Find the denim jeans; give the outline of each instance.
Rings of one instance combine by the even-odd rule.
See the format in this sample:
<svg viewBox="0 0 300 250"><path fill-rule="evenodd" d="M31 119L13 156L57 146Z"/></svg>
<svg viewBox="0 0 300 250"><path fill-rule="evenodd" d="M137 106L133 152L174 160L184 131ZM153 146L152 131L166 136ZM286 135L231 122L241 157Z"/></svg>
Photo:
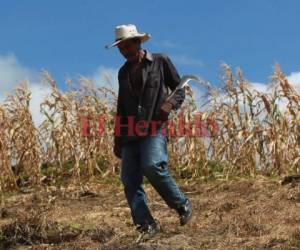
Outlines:
<svg viewBox="0 0 300 250"><path fill-rule="evenodd" d="M137 141L133 141L124 145L121 152L122 156L121 173L121 180L124 186L125 195L129 206L131 210L131 214L134 224L142 224L147 223L151 224L155 221L151 214L147 205L147 198L143 186L143 176L146 176L150 183L166 203L170 209L177 209L187 202L187 198L179 189L174 179L170 175L168 167L167 138L165 134L163 134L161 129L158 129L156 135L150 135L141 138Z"/></svg>

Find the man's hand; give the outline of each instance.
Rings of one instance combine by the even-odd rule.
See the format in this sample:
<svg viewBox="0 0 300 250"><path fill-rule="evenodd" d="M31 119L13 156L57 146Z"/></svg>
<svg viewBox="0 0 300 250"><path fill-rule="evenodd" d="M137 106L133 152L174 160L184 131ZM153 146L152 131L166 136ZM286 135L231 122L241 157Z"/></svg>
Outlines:
<svg viewBox="0 0 300 250"><path fill-rule="evenodd" d="M164 121L168 120L169 112L170 114L171 110L173 107L172 103L165 101L162 105L160 109L160 116L159 114L160 119Z"/></svg>
<svg viewBox="0 0 300 250"><path fill-rule="evenodd" d="M172 104L169 102L164 102L161 107L162 110L166 113L170 113L172 108Z"/></svg>

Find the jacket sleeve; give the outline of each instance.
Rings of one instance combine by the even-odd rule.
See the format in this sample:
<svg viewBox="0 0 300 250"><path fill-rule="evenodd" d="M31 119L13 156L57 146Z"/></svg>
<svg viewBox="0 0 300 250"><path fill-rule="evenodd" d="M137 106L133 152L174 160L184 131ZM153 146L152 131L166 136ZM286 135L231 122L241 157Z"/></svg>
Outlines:
<svg viewBox="0 0 300 250"><path fill-rule="evenodd" d="M114 132L114 142L113 151L116 157L120 158L121 160L121 156L122 138L122 131L119 136L118 134L117 136L116 131L117 123L115 119ZM121 102L120 85L120 72L118 76L119 85L117 101L117 108L116 117L120 117L120 123L122 123L124 114Z"/></svg>
<svg viewBox="0 0 300 250"><path fill-rule="evenodd" d="M180 84L181 79L174 65L170 59L167 55L163 54L163 60L164 76L165 82L168 87L173 91L174 91L176 87ZM173 105L172 109L175 110L179 109L183 102L185 98L185 90L183 89L178 89L171 98L169 102Z"/></svg>

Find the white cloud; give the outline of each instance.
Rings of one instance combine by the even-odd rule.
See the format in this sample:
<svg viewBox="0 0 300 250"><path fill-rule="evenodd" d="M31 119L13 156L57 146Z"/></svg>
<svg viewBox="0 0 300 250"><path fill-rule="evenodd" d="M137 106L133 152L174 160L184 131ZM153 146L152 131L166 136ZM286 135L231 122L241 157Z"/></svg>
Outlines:
<svg viewBox="0 0 300 250"><path fill-rule="evenodd" d="M251 88L259 92L263 93L267 93L268 91L267 84L256 82L251 82Z"/></svg>
<svg viewBox="0 0 300 250"><path fill-rule="evenodd" d="M101 67L100 65L92 76L92 80L96 85L97 87L101 87L105 86L107 87L111 87L115 90L118 90L118 69L101 65Z"/></svg>
<svg viewBox="0 0 300 250"><path fill-rule="evenodd" d="M9 54L7 55L0 55L0 90L2 94L5 91L9 91L20 82L27 79L32 77L31 71L25 67L21 66L14 54Z"/></svg>
<svg viewBox="0 0 300 250"><path fill-rule="evenodd" d="M288 77L287 75L288 82L294 86L297 90L298 91L300 91L300 72L292 72Z"/></svg>
<svg viewBox="0 0 300 250"><path fill-rule="evenodd" d="M299 92L300 90L300 72L292 72L291 74L286 76L286 77L288 81L295 89L295 90ZM266 94L270 94L271 89L268 89L268 88L267 84L261 83L251 83L254 89L258 91ZM285 99L281 99L277 101L277 104L279 108L281 111L285 111L287 106L287 100Z"/></svg>
<svg viewBox="0 0 300 250"><path fill-rule="evenodd" d="M44 119L43 114L40 113L40 104L47 96L51 91L50 86L45 84L40 81L40 77L38 72L23 65L20 62L14 54L8 54L6 55L0 55L0 104L5 101L5 93L11 92L18 85L25 80L29 80L29 87L31 94L30 108L32 115L34 123L38 126ZM107 67L101 65L97 69L93 75L91 76L92 80L97 87L101 87L104 86L109 87L111 86L115 91L118 90L118 69L109 67Z"/></svg>
<svg viewBox="0 0 300 250"><path fill-rule="evenodd" d="M45 118L43 116L40 112L40 105L46 98L51 91L51 87L47 86L37 83L30 85L31 95L30 109L32 113L32 117L34 122L36 125L40 125Z"/></svg>
<svg viewBox="0 0 300 250"><path fill-rule="evenodd" d="M289 83L299 91L300 89L300 72L292 72L291 74L286 76L287 79ZM266 83L252 82L251 81L252 88L256 90L263 93L269 93L270 91L270 89L268 89L268 85Z"/></svg>
<svg viewBox="0 0 300 250"><path fill-rule="evenodd" d="M0 89L2 93L6 91L10 91L12 86L17 85L15 84L24 80L29 80L33 78L33 75L31 70L21 65L13 54L9 54L7 55L0 55Z"/></svg>
<svg viewBox="0 0 300 250"><path fill-rule="evenodd" d="M201 60L194 58L191 57L185 54L171 54L170 57L174 63L181 65L188 66L203 67L204 65L204 64Z"/></svg>
<svg viewBox="0 0 300 250"><path fill-rule="evenodd" d="M32 113L33 120L37 126L39 125L43 118L39 110L40 108L40 104L44 98L50 91L50 87L38 82L38 73L33 70L28 68L20 63L17 58L14 54L9 54L7 55L0 55L0 103L3 103L5 99L5 92L8 93L12 91L14 87L15 87L23 81L28 79L29 83L29 88L32 94L31 95L32 98L30 104L30 109Z"/></svg>

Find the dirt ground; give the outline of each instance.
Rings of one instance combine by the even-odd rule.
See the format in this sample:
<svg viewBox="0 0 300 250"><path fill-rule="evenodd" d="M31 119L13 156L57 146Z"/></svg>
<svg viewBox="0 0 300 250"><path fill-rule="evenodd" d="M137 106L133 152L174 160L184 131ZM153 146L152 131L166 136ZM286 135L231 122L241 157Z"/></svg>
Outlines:
<svg viewBox="0 0 300 250"><path fill-rule="evenodd" d="M145 184L145 188L149 201L149 206L154 216L160 223L162 231L149 241L143 242L138 242L138 234L132 224L130 213L121 184L91 184L82 188L71 187L67 188L48 187L39 191L25 190L21 193L10 195L0 210L0 249L127 249L243 249L300 249L300 184L294 183L283 186L276 180L259 178L255 180L249 179L222 180L209 182L197 181L190 183L178 182L182 190L191 200L194 210L194 215L191 221L185 226L179 226L179 219L175 211L168 208L166 204L149 184Z"/></svg>

